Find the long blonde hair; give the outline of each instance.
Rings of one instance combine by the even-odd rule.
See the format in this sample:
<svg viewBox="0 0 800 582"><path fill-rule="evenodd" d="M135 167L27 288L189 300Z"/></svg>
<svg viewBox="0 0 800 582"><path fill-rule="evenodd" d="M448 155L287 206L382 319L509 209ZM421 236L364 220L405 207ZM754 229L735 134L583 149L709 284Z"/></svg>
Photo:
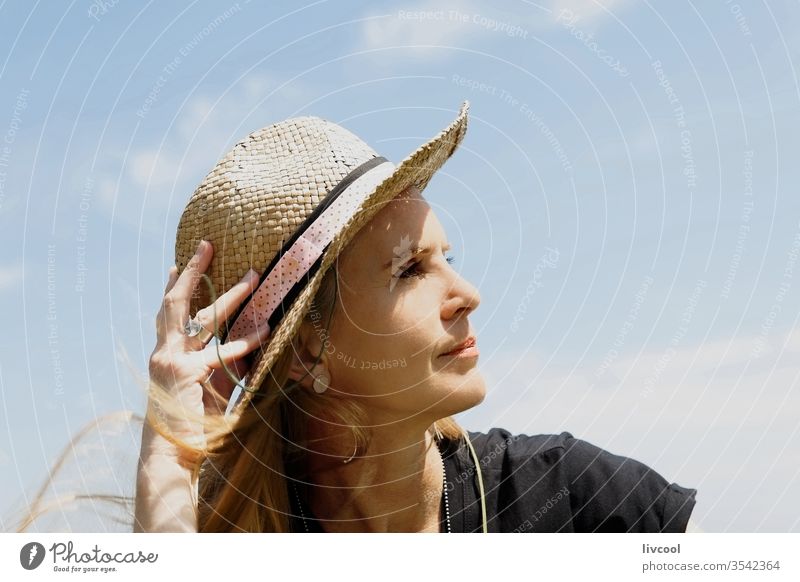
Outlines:
<svg viewBox="0 0 800 582"><path fill-rule="evenodd" d="M334 264L327 272L295 338L280 355L260 386L244 386L255 393L250 402L235 415L209 414L198 416L182 408L164 387L148 381L150 403L144 421L177 446L182 458L187 459L198 484L197 511L199 532L289 532L290 528L289 480L308 481L307 450L316 450L319 439L312 439L308 429L311 418L338 428L326 431L326 440L333 440L348 449L355 440L357 453L367 450L370 436L363 407L351 399L332 395L330 391L320 394L296 389L299 384L288 377L296 342L311 328L317 329L320 312L329 323L336 304L338 280ZM167 417L185 418L202 423L205 428L205 442L187 442L175 436L167 427ZM439 438L449 440L465 439L466 433L454 419L450 416L437 420L431 427ZM41 503L44 488L31 505L29 514L22 520L18 531L24 531L44 509ZM105 500L128 506L131 525L133 521L133 499L116 496L102 496ZM226 399L214 393L221 411L225 409Z"/></svg>

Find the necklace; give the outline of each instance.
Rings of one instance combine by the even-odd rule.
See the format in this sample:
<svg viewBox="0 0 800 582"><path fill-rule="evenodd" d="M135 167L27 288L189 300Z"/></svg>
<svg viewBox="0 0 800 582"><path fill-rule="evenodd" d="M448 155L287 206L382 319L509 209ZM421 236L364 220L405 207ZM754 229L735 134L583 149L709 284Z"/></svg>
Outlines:
<svg viewBox="0 0 800 582"><path fill-rule="evenodd" d="M445 510L447 529L447 533L452 533L450 515L448 493L447 483L446 466L445 462L440 450L439 450L442 463L443 475L443 488L444 494Z"/></svg>
<svg viewBox="0 0 800 582"><path fill-rule="evenodd" d="M450 516L449 503L447 484L446 465L440 450L439 450L441 462L442 462L443 476L443 484L444 500L447 529L447 533L452 533ZM292 482L292 486L306 533L309 533L309 529L302 503L294 482Z"/></svg>

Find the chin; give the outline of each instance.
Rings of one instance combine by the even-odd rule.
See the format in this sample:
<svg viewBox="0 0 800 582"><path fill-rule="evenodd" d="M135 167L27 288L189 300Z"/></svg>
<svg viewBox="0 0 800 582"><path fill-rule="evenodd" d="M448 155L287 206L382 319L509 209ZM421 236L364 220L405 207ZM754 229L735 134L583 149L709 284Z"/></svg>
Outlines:
<svg viewBox="0 0 800 582"><path fill-rule="evenodd" d="M484 378L477 369L473 369L472 373L457 380L442 399L441 404L444 409L443 414L447 416L453 415L470 409L482 403L486 396L486 384Z"/></svg>

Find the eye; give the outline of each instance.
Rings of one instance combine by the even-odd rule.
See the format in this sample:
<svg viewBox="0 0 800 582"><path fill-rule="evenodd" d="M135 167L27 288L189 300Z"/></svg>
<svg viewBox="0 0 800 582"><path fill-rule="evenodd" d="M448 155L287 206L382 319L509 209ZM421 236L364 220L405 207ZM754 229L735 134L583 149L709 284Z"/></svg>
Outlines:
<svg viewBox="0 0 800 582"><path fill-rule="evenodd" d="M417 261L411 263L407 268L400 273L398 277L402 279L405 278L418 277L422 278L423 274L418 268L421 262Z"/></svg>
<svg viewBox="0 0 800 582"><path fill-rule="evenodd" d="M406 269L399 274L398 278L411 278L413 277L424 278L425 272L420 270L421 262L419 261L415 261L409 265ZM452 264L456 261L454 256L447 256L446 260L448 264Z"/></svg>

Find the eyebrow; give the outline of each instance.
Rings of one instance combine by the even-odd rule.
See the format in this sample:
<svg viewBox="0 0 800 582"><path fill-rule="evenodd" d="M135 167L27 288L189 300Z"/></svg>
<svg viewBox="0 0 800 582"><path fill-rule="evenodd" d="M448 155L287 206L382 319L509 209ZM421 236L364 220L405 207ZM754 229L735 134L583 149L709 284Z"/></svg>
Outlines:
<svg viewBox="0 0 800 582"><path fill-rule="evenodd" d="M433 245L424 245L422 246L417 246L409 248L409 254L407 260L422 255L430 254L433 250ZM384 270L390 268L392 264L398 257L394 257L382 266ZM447 241L442 247L442 250L446 252L452 249L452 245Z"/></svg>

